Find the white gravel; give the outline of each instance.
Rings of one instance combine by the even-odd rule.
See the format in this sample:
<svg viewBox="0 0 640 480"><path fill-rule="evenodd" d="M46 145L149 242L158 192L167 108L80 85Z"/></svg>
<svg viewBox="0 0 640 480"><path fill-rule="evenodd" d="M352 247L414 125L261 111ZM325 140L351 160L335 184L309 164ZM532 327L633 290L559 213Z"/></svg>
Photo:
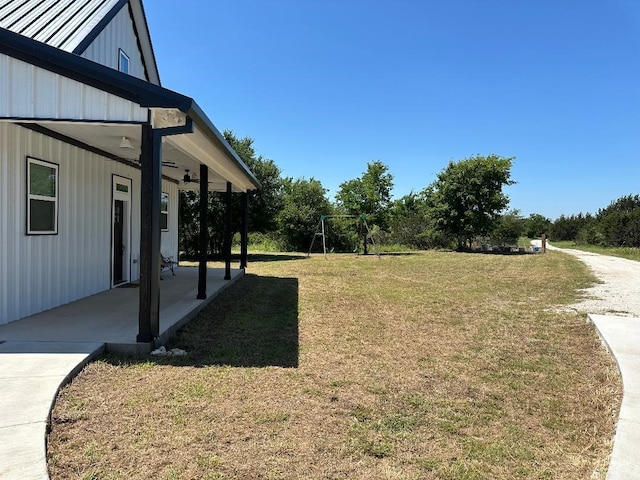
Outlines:
<svg viewBox="0 0 640 480"><path fill-rule="evenodd" d="M619 316L627 316L640 317L640 262L609 256L569 249L558 249L550 245L546 245L549 250L560 250L575 256L585 263L602 283L598 283L589 288L584 290L585 299L568 307L581 313L604 314L613 314Z"/></svg>

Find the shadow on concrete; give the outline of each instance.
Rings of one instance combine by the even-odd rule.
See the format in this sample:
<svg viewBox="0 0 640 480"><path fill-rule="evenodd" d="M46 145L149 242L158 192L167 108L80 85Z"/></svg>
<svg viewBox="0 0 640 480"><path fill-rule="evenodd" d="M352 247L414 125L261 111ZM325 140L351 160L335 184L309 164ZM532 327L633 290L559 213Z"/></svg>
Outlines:
<svg viewBox="0 0 640 480"><path fill-rule="evenodd" d="M186 357L159 357L155 356L133 357L110 355L105 357L106 361L116 364L145 363L150 361L160 364L201 367L214 365L240 367L261 367L274 366L288 368L297 368L299 363L298 280L294 278L264 277L247 274L230 289L223 292L206 307L167 344L166 349L177 348L187 351Z"/></svg>

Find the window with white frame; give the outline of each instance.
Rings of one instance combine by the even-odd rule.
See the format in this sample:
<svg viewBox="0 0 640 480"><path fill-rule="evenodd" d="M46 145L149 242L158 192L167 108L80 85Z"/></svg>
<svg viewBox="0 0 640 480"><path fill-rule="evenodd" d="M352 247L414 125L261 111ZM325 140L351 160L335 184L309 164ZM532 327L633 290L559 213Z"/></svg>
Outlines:
<svg viewBox="0 0 640 480"><path fill-rule="evenodd" d="M27 234L58 234L58 173L59 165L29 157L27 157Z"/></svg>
<svg viewBox="0 0 640 480"><path fill-rule="evenodd" d="M129 66L130 60L127 54L121 49L119 49L118 69L119 71L124 73L129 74Z"/></svg>
<svg viewBox="0 0 640 480"><path fill-rule="evenodd" d="M160 219L161 231L168 231L168 216L169 202L169 198L168 193L162 192L161 198Z"/></svg>

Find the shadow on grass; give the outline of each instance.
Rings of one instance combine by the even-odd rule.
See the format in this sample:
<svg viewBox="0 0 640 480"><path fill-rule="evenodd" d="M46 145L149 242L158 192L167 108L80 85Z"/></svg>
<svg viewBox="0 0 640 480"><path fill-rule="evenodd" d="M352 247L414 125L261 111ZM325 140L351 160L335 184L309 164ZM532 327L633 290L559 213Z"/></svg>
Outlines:
<svg viewBox="0 0 640 480"><path fill-rule="evenodd" d="M306 254L302 253L256 253L249 253L247 257L247 261L249 265L252 263L280 261L303 260L306 258ZM240 261L240 255L236 253L231 255L231 261L235 268ZM179 260L189 262L198 262L199 258L183 256ZM213 256L208 258L208 261L213 262L224 262L224 258L219 256Z"/></svg>
<svg viewBox="0 0 640 480"><path fill-rule="evenodd" d="M535 255L543 253L544 252L538 251L531 251L509 250L496 250L486 251L480 250L467 249L455 251L457 252L455 253L472 254L492 255L509 256Z"/></svg>
<svg viewBox="0 0 640 480"><path fill-rule="evenodd" d="M257 253L255 254L248 254L248 258L247 260L250 265L253 262L257 263L260 262L285 261L298 260L303 260L307 258L306 254L301 253L279 254Z"/></svg>
<svg viewBox="0 0 640 480"><path fill-rule="evenodd" d="M120 365L152 362L178 366L203 366L262 367L273 366L289 368L298 368L299 340L298 315L298 280L294 278L264 277L246 274L243 278L216 298L193 320L184 327L169 343L166 348L179 348L188 352L186 357L126 357L118 355L109 355L104 359L110 363Z"/></svg>
<svg viewBox="0 0 640 480"><path fill-rule="evenodd" d="M395 252L382 252L378 253L369 251L366 255L362 253L348 252L327 252L326 257L361 257L365 258L386 257L395 257L414 256L423 253L419 251ZM311 257L320 257L324 256L322 251L318 252L311 252ZM306 259L306 253L305 256Z"/></svg>

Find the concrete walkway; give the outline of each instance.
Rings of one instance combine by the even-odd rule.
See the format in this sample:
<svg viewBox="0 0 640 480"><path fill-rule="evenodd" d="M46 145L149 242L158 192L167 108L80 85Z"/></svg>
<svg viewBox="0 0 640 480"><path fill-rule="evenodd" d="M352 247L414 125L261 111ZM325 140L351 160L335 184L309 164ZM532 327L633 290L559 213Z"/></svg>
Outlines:
<svg viewBox="0 0 640 480"><path fill-rule="evenodd" d="M0 480L48 480L46 445L46 437L50 413L60 388L69 381L90 361L107 350L119 352L148 353L153 345L136 343L139 292L137 288L116 288L0 327ZM160 315L160 336L155 345L163 344L181 326L191 319L219 293L243 276L243 270L232 270L232 280L224 281L223 269L209 269L207 277L207 300L197 300L197 268L180 267L175 277L165 273L161 288Z"/></svg>
<svg viewBox="0 0 640 480"><path fill-rule="evenodd" d="M15 480L48 479L46 448L46 437L50 412L60 387L74 376L93 358L104 351L104 343L37 342L8 341L0 344L0 446L0 479Z"/></svg>
<svg viewBox="0 0 640 480"><path fill-rule="evenodd" d="M623 380L623 397L617 425L613 451L611 457L607 476L607 480L633 480L640 479L640 318L590 314L588 318L595 326L603 342L617 362Z"/></svg>

